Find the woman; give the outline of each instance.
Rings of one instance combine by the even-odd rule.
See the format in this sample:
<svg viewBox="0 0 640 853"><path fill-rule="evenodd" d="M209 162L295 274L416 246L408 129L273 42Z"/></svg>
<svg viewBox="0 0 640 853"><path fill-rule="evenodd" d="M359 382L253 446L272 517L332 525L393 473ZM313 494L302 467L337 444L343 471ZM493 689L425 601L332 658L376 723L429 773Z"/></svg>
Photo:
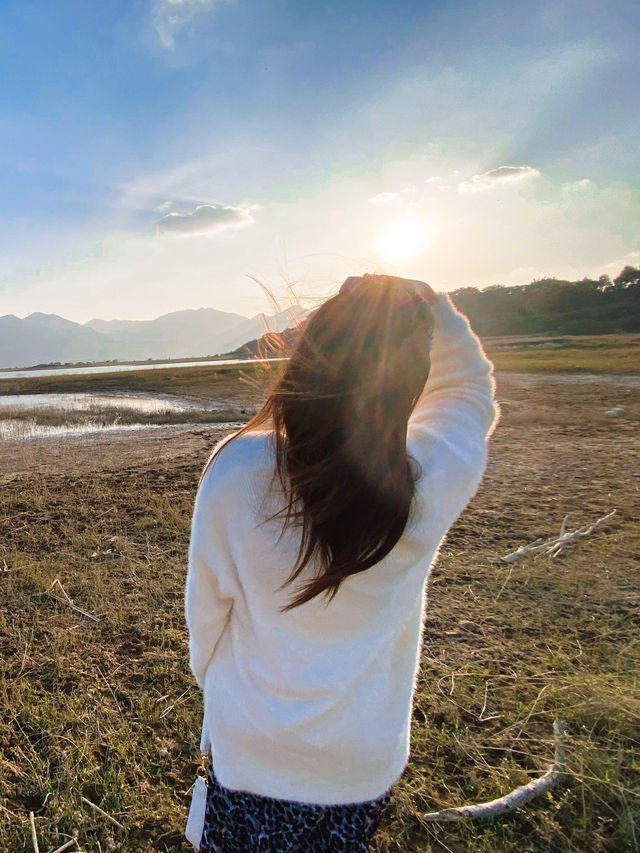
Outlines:
<svg viewBox="0 0 640 853"><path fill-rule="evenodd" d="M352 277L308 319L282 375L261 411L237 435L217 446L201 480L194 511L186 599L191 668L204 694L204 731L212 749L202 850L229 853L272 851L291 853L365 853L383 812L389 791L407 762L412 699L419 659L426 579L443 536L476 491L486 463L486 441L496 420L491 367L467 322L444 295L437 296L425 283L384 276Z"/></svg>

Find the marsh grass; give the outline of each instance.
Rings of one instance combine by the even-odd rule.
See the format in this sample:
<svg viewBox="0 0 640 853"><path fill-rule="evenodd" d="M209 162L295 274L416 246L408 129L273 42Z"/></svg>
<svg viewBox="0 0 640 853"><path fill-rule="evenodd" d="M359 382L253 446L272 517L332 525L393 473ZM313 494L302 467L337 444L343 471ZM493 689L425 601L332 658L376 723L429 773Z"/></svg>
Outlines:
<svg viewBox="0 0 640 853"><path fill-rule="evenodd" d="M62 410L52 409L35 411L18 408L3 410L0 414L0 420L20 421L43 427L84 427L97 429L101 427L119 425L140 425L207 424L241 422L245 421L248 409L230 408L226 407L217 409L190 409L182 411L163 411L152 413L144 413L136 412L126 407L121 408L111 407L105 411L97 407L84 411Z"/></svg>
<svg viewBox="0 0 640 853"><path fill-rule="evenodd" d="M42 437L89 434L106 430L135 429L157 426L242 423L255 412L252 408L242 408L203 400L198 403L187 403L179 398L155 397L148 395L109 396L92 394L51 394L48 399L29 394L0 398L0 441L27 440Z"/></svg>
<svg viewBox="0 0 640 853"><path fill-rule="evenodd" d="M394 794L392 807L372 846L374 853L443 851L633 853L639 849L640 793L640 522L639 447L640 391L600 386L521 387L504 376L497 389L505 413L492 442L489 467L482 488L448 536L431 580L424 647L413 720L411 761ZM27 815L34 810L42 852L53 849L76 831L83 851L188 851L182 835L195 770L200 724L200 696L188 670L183 595L190 515L199 472L207 453L200 434L197 454L176 437L183 453L133 461L124 454L107 468L88 456L85 467L44 474L27 469L4 483L0 499L0 851L32 850ZM541 773L553 757L552 722L556 715L566 721L569 773L564 783L529 807L491 821L468 825L425 824L422 812L493 798ZM528 557L509 568L489 561L526 542L556 533L566 512L572 529L616 508L613 520L556 559ZM78 605L102 618L95 624L45 594L56 577ZM126 826L122 833L82 803L84 795ZM601 413L624 398L626 417L610 420ZM248 406L255 398L246 389L222 396Z"/></svg>

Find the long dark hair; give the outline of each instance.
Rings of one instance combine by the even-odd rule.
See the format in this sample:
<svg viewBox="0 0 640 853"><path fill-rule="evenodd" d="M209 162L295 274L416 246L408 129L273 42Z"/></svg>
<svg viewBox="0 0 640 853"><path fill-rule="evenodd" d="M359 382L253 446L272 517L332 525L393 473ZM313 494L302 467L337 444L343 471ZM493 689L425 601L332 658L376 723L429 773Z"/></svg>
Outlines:
<svg viewBox="0 0 640 853"><path fill-rule="evenodd" d="M406 453L407 422L428 377L433 316L428 302L402 279L370 275L348 279L339 293L322 304L302 326L288 361L263 407L237 434L248 432L270 422L276 440L276 468L287 502L276 517L282 519L283 529L296 524L301 532L298 556L286 584L293 583L313 559L319 571L297 588L285 611L300 605L323 593L333 599L345 577L368 569L384 558L397 543L409 519L418 472Z"/></svg>

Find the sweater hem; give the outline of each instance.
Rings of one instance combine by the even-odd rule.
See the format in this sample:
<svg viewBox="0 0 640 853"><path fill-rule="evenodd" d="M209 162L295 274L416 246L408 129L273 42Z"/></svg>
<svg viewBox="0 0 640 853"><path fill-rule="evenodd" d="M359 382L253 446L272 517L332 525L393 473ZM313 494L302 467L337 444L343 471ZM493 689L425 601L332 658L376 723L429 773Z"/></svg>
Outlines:
<svg viewBox="0 0 640 853"><path fill-rule="evenodd" d="M379 783L358 786L348 785L343 787L339 782L327 783L323 786L307 785L298 780L278 779L255 768L244 768L242 773L238 773L217 762L214 749L213 764L216 776L221 785L232 791L252 794L270 799L314 805L330 806L335 805L345 806L365 803L385 797L399 780L406 765L406 759L398 771L391 774Z"/></svg>

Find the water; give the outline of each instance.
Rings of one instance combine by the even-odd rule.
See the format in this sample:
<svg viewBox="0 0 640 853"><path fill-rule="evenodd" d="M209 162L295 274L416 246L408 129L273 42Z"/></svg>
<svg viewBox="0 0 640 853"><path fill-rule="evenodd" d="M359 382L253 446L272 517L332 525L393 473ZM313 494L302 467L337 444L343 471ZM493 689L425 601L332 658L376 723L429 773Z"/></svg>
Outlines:
<svg viewBox="0 0 640 853"><path fill-rule="evenodd" d="M24 412L48 410L66 412L98 412L111 409L125 409L146 414L155 414L184 411L188 406L182 401L176 402L161 398L135 395L108 395L85 393L44 393L40 394L0 395L0 417L6 417L7 412L16 411Z"/></svg>
<svg viewBox="0 0 640 853"><path fill-rule="evenodd" d="M137 424L101 423L96 420L75 424L41 425L34 420L23 420L1 419L0 424L0 440L25 440L50 437L67 437L97 433L131 431L158 428L148 424Z"/></svg>
<svg viewBox="0 0 640 853"><path fill-rule="evenodd" d="M155 415L178 414L202 409L194 404L175 398L157 397L129 394L75 394L50 393L44 394L0 396L0 440L25 440L43 437L60 437L127 430L138 430L152 426L144 420Z"/></svg>
<svg viewBox="0 0 640 853"><path fill-rule="evenodd" d="M0 396L0 440L27 440L45 437L66 437L156 428L150 420L155 416L176 415L182 426L189 423L190 412L197 413L224 408L225 402L211 402L204 406L174 397L146 394L49 393ZM640 390L640 375L588 374L545 374L501 373L505 380L525 386L543 383L604 384Z"/></svg>
<svg viewBox="0 0 640 853"><path fill-rule="evenodd" d="M55 367L8 370L0 370L0 379L7 378L19 378L46 377L68 375L82 375L159 369L210 366L215 365L220 366L252 363L257 359L229 359L227 360L189 361L181 362L160 362L148 364L114 364L97 366L77 367ZM278 357L260 360L270 362L284 360Z"/></svg>

